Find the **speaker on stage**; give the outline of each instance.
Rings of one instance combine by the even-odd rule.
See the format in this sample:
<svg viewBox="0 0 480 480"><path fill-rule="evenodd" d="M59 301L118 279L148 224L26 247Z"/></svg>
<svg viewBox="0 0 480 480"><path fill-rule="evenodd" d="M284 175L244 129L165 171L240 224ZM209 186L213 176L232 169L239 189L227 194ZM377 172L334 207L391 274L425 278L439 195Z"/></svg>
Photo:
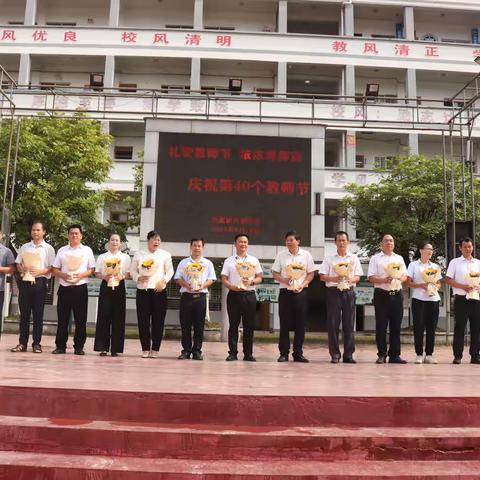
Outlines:
<svg viewBox="0 0 480 480"><path fill-rule="evenodd" d="M454 258L459 257L461 253L458 248L459 240L463 237L471 237L473 240L473 223L470 221L456 221L455 224L455 243L456 244L452 245L452 239L453 223L447 223L447 258L448 262Z"/></svg>

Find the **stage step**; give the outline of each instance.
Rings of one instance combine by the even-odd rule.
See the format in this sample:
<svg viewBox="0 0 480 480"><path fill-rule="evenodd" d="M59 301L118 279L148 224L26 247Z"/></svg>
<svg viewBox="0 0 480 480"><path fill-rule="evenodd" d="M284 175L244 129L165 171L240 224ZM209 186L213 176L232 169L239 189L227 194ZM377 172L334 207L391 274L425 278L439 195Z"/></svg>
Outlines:
<svg viewBox="0 0 480 480"><path fill-rule="evenodd" d="M290 458L321 461L360 460L480 460L480 428L379 428L263 427L243 427L210 425L146 424L119 422L1 416L0 421L0 450L61 454L71 454L136 457L141 458L167 458L209 460L284 460Z"/></svg>
<svg viewBox="0 0 480 480"><path fill-rule="evenodd" d="M234 461L208 461L168 459L144 459L120 457L47 454L15 452L0 452L0 479L5 480L89 480L181 480L189 479L214 480L226 479L241 480L281 480L285 479L300 480L366 480L370 479L407 480L479 480L480 461L426 461L422 462L400 461L385 462L377 461L364 462L356 461L323 462L290 460L282 461L246 461L241 463Z"/></svg>

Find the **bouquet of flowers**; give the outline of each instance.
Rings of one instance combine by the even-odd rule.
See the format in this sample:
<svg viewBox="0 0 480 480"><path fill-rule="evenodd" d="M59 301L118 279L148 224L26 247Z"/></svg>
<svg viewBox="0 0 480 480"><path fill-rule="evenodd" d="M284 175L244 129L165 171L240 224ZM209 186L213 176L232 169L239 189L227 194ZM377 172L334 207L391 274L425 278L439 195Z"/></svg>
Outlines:
<svg viewBox="0 0 480 480"><path fill-rule="evenodd" d="M288 290L294 291L298 291L306 275L306 266L300 263L293 262L288 264L286 268L287 275L290 280Z"/></svg>
<svg viewBox="0 0 480 480"><path fill-rule="evenodd" d="M441 273L440 268L434 267L429 267L424 269L421 273L423 280L427 285L427 292L428 296L433 296L437 295L438 291L437 283L441 278Z"/></svg>
<svg viewBox="0 0 480 480"><path fill-rule="evenodd" d="M75 283L79 280L75 277L79 269L83 262L83 257L71 254L67 254L64 258L64 262L67 269L67 281L71 283Z"/></svg>
<svg viewBox="0 0 480 480"><path fill-rule="evenodd" d="M153 276L156 271L158 267L153 258L150 257L145 259L140 263L139 268L139 272L140 276L146 276L148 277Z"/></svg>
<svg viewBox="0 0 480 480"><path fill-rule="evenodd" d="M202 277L203 273L206 268L207 267L199 262L190 262L182 271L188 276L190 288L192 291L196 291L200 290L202 283Z"/></svg>
<svg viewBox="0 0 480 480"><path fill-rule="evenodd" d="M119 286L119 282L117 278L114 277L118 276L121 272L121 258L112 257L105 260L104 265L104 275L110 276L108 281L107 286L113 289L118 286Z"/></svg>
<svg viewBox="0 0 480 480"><path fill-rule="evenodd" d="M389 290L392 291L397 291L401 290L402 286L401 282L401 278L404 273L404 266L399 263L392 262L384 266L384 270L387 275L392 278Z"/></svg>
<svg viewBox="0 0 480 480"><path fill-rule="evenodd" d="M352 267L350 261L344 261L342 262L338 262L332 265L335 273L340 279L339 284L338 282L337 288L341 291L348 290L351 286L348 277L350 276Z"/></svg>
<svg viewBox="0 0 480 480"><path fill-rule="evenodd" d="M480 298L478 288L480 285L480 272L468 272L466 278L466 284L475 289L470 292L467 292L466 296L466 300L467 299L479 300Z"/></svg>
<svg viewBox="0 0 480 480"><path fill-rule="evenodd" d="M28 281L35 284L35 277L31 274L30 269L36 269L40 268L41 260L40 253L36 251L26 251L21 254L22 263L24 267L23 278L24 281Z"/></svg>
<svg viewBox="0 0 480 480"><path fill-rule="evenodd" d="M256 268L252 263L248 262L236 262L236 269L240 277L240 281L237 285L238 289L246 290L246 287L242 280L253 280L255 276Z"/></svg>

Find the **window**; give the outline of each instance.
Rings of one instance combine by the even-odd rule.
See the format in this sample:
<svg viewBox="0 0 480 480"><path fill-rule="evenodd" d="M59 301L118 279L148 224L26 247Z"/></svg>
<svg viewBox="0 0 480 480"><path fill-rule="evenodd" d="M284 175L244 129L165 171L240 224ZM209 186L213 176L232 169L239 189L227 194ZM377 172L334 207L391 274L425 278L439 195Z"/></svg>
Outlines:
<svg viewBox="0 0 480 480"><path fill-rule="evenodd" d="M229 91L228 87L216 86L201 86L202 93L206 93L211 95L218 94L225 94L229 93Z"/></svg>
<svg viewBox="0 0 480 480"><path fill-rule="evenodd" d="M133 147L131 146L115 146L114 151L114 155L115 159L124 160L131 160L133 157Z"/></svg>
<svg viewBox="0 0 480 480"><path fill-rule="evenodd" d="M340 201L336 199L325 199L325 238L333 238L338 230L340 230L341 222L341 218L339 212Z"/></svg>
<svg viewBox="0 0 480 480"><path fill-rule="evenodd" d="M74 27L77 25L76 22L46 22L46 25L48 26L52 26L69 27Z"/></svg>
<svg viewBox="0 0 480 480"><path fill-rule="evenodd" d="M137 84L133 83L120 83L119 86L119 91L122 92L136 92L137 90Z"/></svg>
<svg viewBox="0 0 480 480"><path fill-rule="evenodd" d="M234 27L218 26L204 26L205 30L218 30L223 31L221 30L230 31L234 31L235 29Z"/></svg>
<svg viewBox="0 0 480 480"><path fill-rule="evenodd" d="M17 25L24 25L24 22L22 21L8 21L8 25L16 26Z"/></svg>
<svg viewBox="0 0 480 480"><path fill-rule="evenodd" d="M161 85L161 93L189 93L190 91L190 86L182 85L167 85L163 84L165 85Z"/></svg>
<svg viewBox="0 0 480 480"><path fill-rule="evenodd" d="M355 167L358 168L365 168L366 164L366 159L364 155L356 155L355 163Z"/></svg>
<svg viewBox="0 0 480 480"><path fill-rule="evenodd" d="M394 156L375 156L374 158L374 162L375 168L387 169L391 169L393 167L396 157Z"/></svg>
<svg viewBox="0 0 480 480"><path fill-rule="evenodd" d="M40 82L40 90L46 90L56 88L68 87L70 86L70 82L51 81L49 82Z"/></svg>
<svg viewBox="0 0 480 480"><path fill-rule="evenodd" d="M127 212L113 211L110 214L110 221L111 223L124 224L128 221L128 216Z"/></svg>
<svg viewBox="0 0 480 480"><path fill-rule="evenodd" d="M274 89L272 88L267 88L255 87L255 89L254 90L257 95L264 97L273 97L274 95Z"/></svg>
<svg viewBox="0 0 480 480"><path fill-rule="evenodd" d="M164 28L179 29L193 29L193 25L183 25L169 24L164 26L166 27Z"/></svg>

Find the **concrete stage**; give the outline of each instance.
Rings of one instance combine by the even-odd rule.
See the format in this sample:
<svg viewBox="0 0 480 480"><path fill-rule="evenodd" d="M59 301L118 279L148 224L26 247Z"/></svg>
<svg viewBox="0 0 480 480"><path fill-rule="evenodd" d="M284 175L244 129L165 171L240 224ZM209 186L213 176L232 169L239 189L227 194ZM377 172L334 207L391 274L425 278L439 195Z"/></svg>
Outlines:
<svg viewBox="0 0 480 480"><path fill-rule="evenodd" d="M221 343L205 343L203 362L175 359L180 351L179 342L163 342L158 359L141 359L139 340L126 340L126 354L117 358L101 357L92 351L93 339L88 339L85 357L74 356L70 348L68 355L52 356L53 337L44 337L44 354L8 352L17 342L17 335L3 335L0 346L0 479L68 480L143 479L263 479L480 479L480 366L469 364L468 348L464 365L452 365L451 347L437 347L438 365L375 365L375 346L360 346L355 356L359 364L330 364L326 346L306 346L305 353L311 364L277 363L278 350L273 344L257 344L254 348L258 362L225 362L227 346ZM404 345L402 356L412 363L416 357L412 346Z"/></svg>

